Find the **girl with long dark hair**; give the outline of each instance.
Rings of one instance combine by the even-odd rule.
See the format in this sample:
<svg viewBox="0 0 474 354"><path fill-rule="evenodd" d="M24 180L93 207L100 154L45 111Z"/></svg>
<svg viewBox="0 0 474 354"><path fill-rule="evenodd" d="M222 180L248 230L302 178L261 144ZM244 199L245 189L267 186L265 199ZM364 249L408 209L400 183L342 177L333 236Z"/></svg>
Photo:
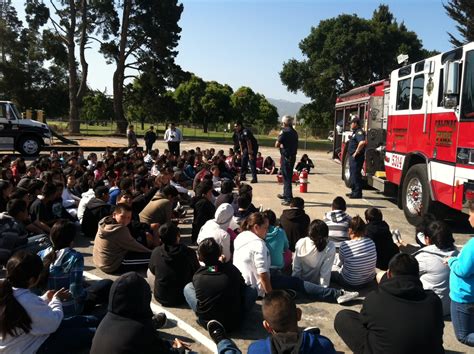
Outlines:
<svg viewBox="0 0 474 354"><path fill-rule="evenodd" d="M68 291L63 288L57 291L50 290L40 297L34 294L30 289L36 286L43 268L43 264L39 256L21 251L10 257L6 267L6 278L0 282L0 348L6 352L27 354L38 353L58 354L63 353L74 353L90 348L97 323L97 319L93 317L76 316L63 321L62 301L67 300L70 295Z"/></svg>

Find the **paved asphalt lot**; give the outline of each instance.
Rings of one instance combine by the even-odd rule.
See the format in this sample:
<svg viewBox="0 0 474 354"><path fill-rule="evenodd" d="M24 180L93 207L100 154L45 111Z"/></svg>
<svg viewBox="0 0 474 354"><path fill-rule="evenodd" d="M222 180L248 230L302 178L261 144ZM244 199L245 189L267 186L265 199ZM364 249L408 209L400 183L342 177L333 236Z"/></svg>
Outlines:
<svg viewBox="0 0 474 354"><path fill-rule="evenodd" d="M298 187L294 186L294 195L304 197L306 204L306 211L312 220L316 218L322 218L325 212L329 210L334 197L339 195L343 196L348 191L340 177L340 166L330 159L330 154L323 152L300 151L299 157L302 153L307 152L316 167L309 177L308 193L304 194L299 193ZM319 327L322 334L330 338L339 353L350 353L348 349L333 329L333 321L336 313L343 308L360 309L363 297L367 291L361 293L361 298L345 306L316 302L300 296L297 299L297 304L303 311L303 316L300 327L314 326ZM348 200L348 213L353 216L357 214L362 215L365 209L370 206L375 206L381 209L385 219L392 229L398 228L406 242L414 243L414 227L408 224L404 218L403 211L398 209L394 202L375 191L364 191L364 198L359 200ZM208 338L207 332L196 323L194 314L187 307L181 308L167 308L168 314L179 319L170 320L164 331L166 336L170 338L177 336L192 342L193 351L201 353L208 353L214 351L215 347ZM257 207L261 205L266 209L271 209L279 216L284 208L276 197L276 193L281 193L283 187L277 183L276 176L264 176L260 175L258 184L252 185L254 189L254 203ZM266 334L261 324L262 319L260 302L258 302L244 323L241 330L231 335L244 353L252 340L264 338ZM95 268L92 261L93 240L81 238L77 240L76 247L85 255L86 271L94 276L111 278L115 277L103 273ZM469 348L459 343L455 339L451 323L448 318L445 322L444 342L447 353L469 353ZM448 221L455 232L456 244L460 246L466 243L471 236L471 230L465 218L457 217L455 221ZM125 139L115 138L92 138L87 138L87 145L106 146L112 142L116 144L126 144ZM181 145L181 149L189 149L199 146L203 149L211 147L227 150L229 146L204 142L190 142L186 141ZM187 222L180 225L183 242L190 244L191 225ZM276 159L279 155L277 150L263 147L261 151L263 156L270 155ZM163 142L159 142L156 146L162 151L166 146ZM154 304L154 311L161 311L160 307Z"/></svg>

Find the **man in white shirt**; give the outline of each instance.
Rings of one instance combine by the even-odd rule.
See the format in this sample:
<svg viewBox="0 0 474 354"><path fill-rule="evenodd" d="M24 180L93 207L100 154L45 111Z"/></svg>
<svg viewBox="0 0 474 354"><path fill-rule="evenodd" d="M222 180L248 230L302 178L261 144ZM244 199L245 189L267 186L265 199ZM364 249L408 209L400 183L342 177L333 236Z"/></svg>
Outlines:
<svg viewBox="0 0 474 354"><path fill-rule="evenodd" d="M183 137L181 132L180 129L176 128L175 123L171 123L166 131L164 135L164 141L168 142L168 147L171 154L178 156L180 155L180 142L182 141Z"/></svg>

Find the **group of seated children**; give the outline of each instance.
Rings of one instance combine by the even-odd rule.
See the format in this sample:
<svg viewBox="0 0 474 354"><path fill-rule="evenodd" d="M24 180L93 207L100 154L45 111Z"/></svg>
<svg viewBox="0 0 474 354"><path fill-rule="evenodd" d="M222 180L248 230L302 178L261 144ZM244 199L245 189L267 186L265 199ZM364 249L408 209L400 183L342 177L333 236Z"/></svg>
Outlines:
<svg viewBox="0 0 474 354"><path fill-rule="evenodd" d="M392 233L380 210L370 206L363 216L348 216L345 199L337 197L323 219L311 220L305 211L304 199L296 197L278 219L273 211L254 207L252 186L234 181L223 151L183 151L181 157L152 151L145 157L133 148L131 153L105 151L101 161L92 154L86 159L79 151L63 159L54 151L49 159L41 158L10 181L0 181L0 259L6 267L6 278L0 281L0 348L13 353L75 353L92 349L91 353L184 352L190 345L176 338L173 343L161 340L156 329L163 325L163 315L154 315L150 308L151 294L162 306L173 307L188 304L202 326L206 327L221 353L241 353L225 332L238 330L258 299L262 299L263 326L271 334L268 339L255 342L249 348L249 353L334 353L333 344L316 330L300 331L297 326L302 314L293 301L300 294L312 300L343 304L357 298L361 290L375 288L364 300L361 312L343 310L335 318L336 331L353 352L402 353L442 353L443 316L450 313L458 341L474 346L471 311L474 298L474 240L468 241L460 254L456 249L451 231L444 222L427 219L416 231L422 246L412 255L402 253L404 242ZM84 258L74 247L74 239L80 230L86 238L94 238L93 261L98 270L111 274L123 274L113 283L109 280L83 282ZM191 243L197 245L197 252L183 243L178 223L186 214L185 203L193 209ZM306 156L298 166L308 170L314 166ZM471 223L474 227L474 208L471 204ZM133 271L146 271L146 279ZM74 202L65 205L62 195ZM409 321L405 318L419 318L423 322Z"/></svg>

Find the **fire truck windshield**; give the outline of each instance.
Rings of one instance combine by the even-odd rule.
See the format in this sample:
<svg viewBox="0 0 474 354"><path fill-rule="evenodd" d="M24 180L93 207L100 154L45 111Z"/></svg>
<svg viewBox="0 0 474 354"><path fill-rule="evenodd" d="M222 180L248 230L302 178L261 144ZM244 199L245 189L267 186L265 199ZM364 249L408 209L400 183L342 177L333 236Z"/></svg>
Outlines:
<svg viewBox="0 0 474 354"><path fill-rule="evenodd" d="M465 67L464 74L465 75L464 80L462 95L461 110L461 119L474 120L474 50L473 50L466 53Z"/></svg>

